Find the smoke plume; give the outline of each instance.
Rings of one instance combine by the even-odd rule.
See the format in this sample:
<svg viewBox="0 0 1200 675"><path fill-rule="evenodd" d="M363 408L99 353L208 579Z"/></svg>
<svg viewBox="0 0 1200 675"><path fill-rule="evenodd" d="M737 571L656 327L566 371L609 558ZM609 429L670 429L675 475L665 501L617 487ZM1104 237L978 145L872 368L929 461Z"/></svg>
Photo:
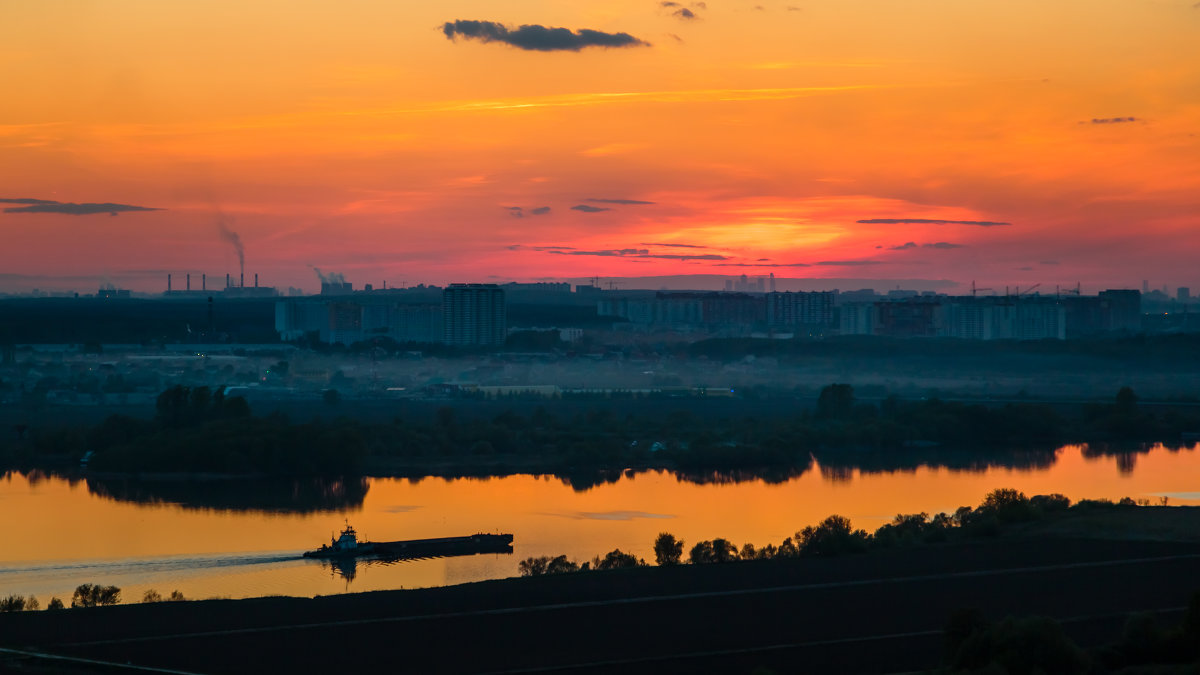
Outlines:
<svg viewBox="0 0 1200 675"><path fill-rule="evenodd" d="M227 219L224 215L220 215L218 221L218 226L221 237L233 246L237 254L239 262L239 271L244 279L244 266L245 258L244 247L239 235L228 227Z"/></svg>
<svg viewBox="0 0 1200 675"><path fill-rule="evenodd" d="M335 272L332 272L328 274L323 273L320 269L314 266L312 269L319 278L322 284L336 284L340 285L345 283L345 278L343 274Z"/></svg>

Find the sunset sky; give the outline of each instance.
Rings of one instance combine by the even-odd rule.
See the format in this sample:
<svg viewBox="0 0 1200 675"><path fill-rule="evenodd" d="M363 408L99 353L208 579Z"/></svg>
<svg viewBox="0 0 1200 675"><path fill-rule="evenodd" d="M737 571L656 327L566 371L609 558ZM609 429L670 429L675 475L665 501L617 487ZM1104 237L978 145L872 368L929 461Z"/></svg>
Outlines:
<svg viewBox="0 0 1200 675"><path fill-rule="evenodd" d="M1193 0L690 0L329 1L115 0L107 2L1 0L0 103L0 292L65 288L91 292L102 282L143 291L163 290L167 273L238 274L234 238L244 244L247 277L257 271L265 284L316 289L315 267L363 285L705 274L822 278L932 279L984 286L1083 284L1085 289L1200 284L1200 4Z"/></svg>

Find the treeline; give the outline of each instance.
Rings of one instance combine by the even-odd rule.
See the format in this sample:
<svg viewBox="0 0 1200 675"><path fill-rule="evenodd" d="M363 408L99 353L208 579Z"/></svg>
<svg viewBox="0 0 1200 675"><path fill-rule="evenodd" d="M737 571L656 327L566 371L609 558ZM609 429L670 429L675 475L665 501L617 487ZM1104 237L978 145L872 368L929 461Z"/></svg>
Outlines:
<svg viewBox="0 0 1200 675"><path fill-rule="evenodd" d="M524 416L511 409L489 418L462 415L454 407L442 407L430 418L374 422L344 417L295 423L282 413L254 417L244 398L224 396L221 388L175 386L158 397L156 418L148 421L115 414L93 428L37 429L29 443L9 445L7 464L23 461L34 465L53 457L81 460L88 451L91 468L111 471L253 473L280 475L349 475L375 467L457 467L465 473L503 471L506 463L524 470L567 473L581 469L667 468L702 477L707 473L752 470L761 474L789 476L808 467L814 457L831 468L860 456L887 463L954 452L957 458L937 460L969 463L983 457L1000 464L1010 454L1031 465L1052 461L1054 449L1065 443L1119 444L1133 442L1178 442L1184 432L1200 430L1200 406L1144 407L1130 388L1122 388L1110 403L1086 405L1079 414L1067 418L1050 405L1014 403L996 406L930 399L914 401L890 397L878 403L858 400L851 385L833 384L822 389L815 409L797 408L794 414L763 417L722 417L692 414L682 402L677 410L619 414L603 404L571 415L557 415L543 405ZM326 408L335 415L349 404L329 395Z"/></svg>
<svg viewBox="0 0 1200 675"><path fill-rule="evenodd" d="M121 589L116 586L85 583L78 586L73 593L70 608L110 606L121 603ZM0 612L35 611L40 609L40 603L36 596L11 595L0 599ZM175 590L165 597L154 589L147 589L143 595L142 603L167 602L176 602L188 600L180 591ZM58 610L67 607L59 597L51 597L47 605L46 610Z"/></svg>
<svg viewBox="0 0 1200 675"><path fill-rule="evenodd" d="M276 475L341 475L357 473L367 448L358 424L347 420L330 423L316 422L294 424L284 415L253 416L243 396L224 396L224 388L176 386L158 395L155 419L145 420L114 414L96 426L44 430L34 436L32 457L25 457L27 462L49 457L68 457L98 471L252 473Z"/></svg>
<svg viewBox="0 0 1200 675"><path fill-rule="evenodd" d="M659 566L723 563L742 561L836 556L892 548L999 535L1009 526L1036 521L1072 510L1148 506L1148 502L1139 503L1127 497L1115 503L1107 500L1083 500L1073 505L1068 498L1060 494L1025 496L1021 491L1005 488L991 491L977 507L963 506L951 513L900 514L873 533L853 528L850 519L839 515L831 515L819 524L807 526L778 544L770 543L759 546L747 543L740 547L728 539L720 538L697 542L687 550L685 542L666 532L659 534L653 545L655 564ZM575 563L565 556L528 558L518 564L521 576L538 576L548 574L648 565L645 561L617 549L590 562Z"/></svg>

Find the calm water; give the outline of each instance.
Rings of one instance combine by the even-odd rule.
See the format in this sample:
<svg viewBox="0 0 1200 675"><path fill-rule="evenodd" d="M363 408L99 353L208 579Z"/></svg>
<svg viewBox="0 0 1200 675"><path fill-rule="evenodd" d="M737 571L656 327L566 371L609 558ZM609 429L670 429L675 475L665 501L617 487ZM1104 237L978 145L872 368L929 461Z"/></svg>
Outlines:
<svg viewBox="0 0 1200 675"><path fill-rule="evenodd" d="M528 556L566 554L579 561L618 548L652 560L651 544L658 533L667 530L689 543L721 536L738 543L773 544L834 512L851 518L855 525L872 531L898 513L950 511L961 505L975 505L994 487L1013 487L1030 494L1061 492L1072 498L1168 498L1172 504L1200 504L1200 451L1155 447L1137 454L1106 455L1069 445L1052 452L1023 454L1004 465L941 457L891 464L877 456L855 458L855 465L814 464L792 477L709 476L686 479L667 472L647 472L581 480L523 475L488 479L368 479L344 483L231 481L165 482L54 478L9 474L0 483L0 594L36 595L44 607L52 595L69 601L72 589L83 582L120 586L124 601L138 601L149 587L165 595L177 589L189 598L308 595L450 584L517 575L517 561ZM351 571L299 557L300 551L316 547L342 526L345 517L369 540L390 540L499 532L515 534L515 553L384 563L359 561Z"/></svg>

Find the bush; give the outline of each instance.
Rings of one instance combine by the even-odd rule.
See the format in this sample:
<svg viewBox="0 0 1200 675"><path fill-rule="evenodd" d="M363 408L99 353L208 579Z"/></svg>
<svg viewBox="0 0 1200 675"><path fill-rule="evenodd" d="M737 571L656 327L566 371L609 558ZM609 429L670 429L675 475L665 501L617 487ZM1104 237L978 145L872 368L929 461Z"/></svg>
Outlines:
<svg viewBox="0 0 1200 675"><path fill-rule="evenodd" d="M1053 673L1057 675L1081 675L1089 671L1090 663L1087 655L1065 635L1057 622L1049 618L1035 617L1026 619L1007 618L996 624L974 630L963 640L949 662L954 670L978 670L991 666L997 666L1010 675L1033 675L1037 673Z"/></svg>
<svg viewBox="0 0 1200 675"><path fill-rule="evenodd" d="M526 558L518 563L518 569L521 576L538 576L579 571L580 567L578 563L568 560L564 554L553 558L546 556Z"/></svg>

